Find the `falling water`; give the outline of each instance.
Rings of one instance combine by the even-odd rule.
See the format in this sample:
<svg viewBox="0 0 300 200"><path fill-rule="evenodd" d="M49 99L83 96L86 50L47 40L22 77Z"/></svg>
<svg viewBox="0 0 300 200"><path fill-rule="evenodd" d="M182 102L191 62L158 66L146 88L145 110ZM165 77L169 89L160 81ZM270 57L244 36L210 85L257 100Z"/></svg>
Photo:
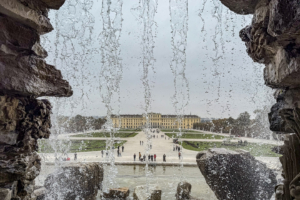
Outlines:
<svg viewBox="0 0 300 200"><path fill-rule="evenodd" d="M172 60L170 64L171 69L174 76L174 82L175 92L173 96L173 105L175 109L175 112L177 116L177 123L180 131L176 134L179 139L182 135L182 125L184 118L185 109L189 102L189 84L187 79L185 75L186 65L186 52L187 42L188 20L188 0L169 0L169 7L171 19L172 40L171 42L173 51L173 55ZM183 167L182 160L183 156L182 155L180 158L181 166L180 164L181 170L181 175L180 179L183 180L182 167ZM182 154L182 148L180 148L180 153Z"/></svg>
<svg viewBox="0 0 300 200"><path fill-rule="evenodd" d="M147 140L146 144L145 153L147 159L150 152L150 145L152 144L151 140L152 136L150 132L151 125L150 123L151 119L151 115L149 115L151 108L151 90L150 79L149 75L151 71L155 73L154 69L154 65L155 59L153 54L153 50L155 45L155 41L154 41L156 33L156 28L157 30L156 24L154 20L155 15L157 11L157 0L140 0L138 6L132 9L133 14L136 16L138 21L141 26L142 42L141 40L142 50L142 57L141 64L143 68L142 82L144 87L144 99L145 103L144 108L144 116L146 120L143 129ZM145 168L146 174L146 179L147 189L149 189L148 184L149 186L149 177L151 176L151 172L148 170L148 166L149 162L146 158L146 164Z"/></svg>
<svg viewBox="0 0 300 200"><path fill-rule="evenodd" d="M120 57L120 46L119 41L122 29L122 8L123 0L102 0L102 9L101 13L103 24L103 30L99 37L101 48L102 64L100 74L100 88L102 100L107 110L106 117L106 122L104 125L104 130L110 133L110 138L107 139L107 145L108 155L107 160L109 163L109 167L103 182L103 191L108 191L108 189L116 187L116 183L115 179L118 173L117 168L115 165L115 153L113 148L115 141L115 134L119 129L121 125L120 120L120 109L117 110L117 114L119 117L119 123L114 125L111 117L113 113L112 102L115 95L117 96L117 100L120 106L120 83L122 76L122 65Z"/></svg>

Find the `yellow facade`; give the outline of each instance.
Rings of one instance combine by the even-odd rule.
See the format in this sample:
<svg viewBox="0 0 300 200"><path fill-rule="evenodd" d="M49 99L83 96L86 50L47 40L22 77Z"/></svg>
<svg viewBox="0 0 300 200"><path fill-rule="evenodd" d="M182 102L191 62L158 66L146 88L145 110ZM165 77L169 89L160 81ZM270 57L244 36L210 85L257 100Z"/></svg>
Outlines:
<svg viewBox="0 0 300 200"><path fill-rule="evenodd" d="M134 129L141 128L145 127L146 121L146 117L142 115L131 115L127 114L129 115L125 115L115 116L116 115L111 116L114 126L114 127L118 127L126 129L127 128L132 128ZM163 115L159 113L149 113L148 116L150 120L149 122L151 128L173 129L178 129L179 127L180 126L176 115ZM184 115L184 116L183 120L181 124L181 128L186 129L188 129L193 128L193 124L195 123L199 123L201 120L199 116L195 115ZM121 126L119 126L119 123L121 123Z"/></svg>

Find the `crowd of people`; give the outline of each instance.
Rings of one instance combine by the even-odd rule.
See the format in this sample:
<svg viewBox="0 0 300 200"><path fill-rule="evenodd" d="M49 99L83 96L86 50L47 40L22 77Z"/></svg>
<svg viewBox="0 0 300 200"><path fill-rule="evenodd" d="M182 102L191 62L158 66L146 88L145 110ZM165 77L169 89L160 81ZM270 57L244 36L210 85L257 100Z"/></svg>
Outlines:
<svg viewBox="0 0 300 200"><path fill-rule="evenodd" d="M148 161L156 162L157 155L156 154L150 155L149 153L148 157ZM139 161L144 162L146 161L146 156L144 153L143 157L140 151L139 153ZM163 154L163 161L166 162L166 156L167 155ZM136 160L136 154L134 152L133 158L135 162Z"/></svg>

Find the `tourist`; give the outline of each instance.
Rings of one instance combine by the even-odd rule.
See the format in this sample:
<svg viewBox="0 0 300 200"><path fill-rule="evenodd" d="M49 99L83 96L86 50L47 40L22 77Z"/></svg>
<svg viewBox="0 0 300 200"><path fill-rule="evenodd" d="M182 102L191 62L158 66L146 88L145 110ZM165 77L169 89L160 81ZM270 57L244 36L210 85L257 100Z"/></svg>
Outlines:
<svg viewBox="0 0 300 200"><path fill-rule="evenodd" d="M153 155L151 155L151 160L153 163Z"/></svg>
<svg viewBox="0 0 300 200"><path fill-rule="evenodd" d="M117 157L119 157L119 150L117 150Z"/></svg>
<svg viewBox="0 0 300 200"><path fill-rule="evenodd" d="M77 153L75 151L74 158L75 162L77 159Z"/></svg>
<svg viewBox="0 0 300 200"><path fill-rule="evenodd" d="M121 146L118 146L118 151L120 147Z"/></svg>
<svg viewBox="0 0 300 200"><path fill-rule="evenodd" d="M122 152L124 152L124 146L122 144Z"/></svg>
<svg viewBox="0 0 300 200"><path fill-rule="evenodd" d="M181 153L179 151L178 156L180 160Z"/></svg>
<svg viewBox="0 0 300 200"><path fill-rule="evenodd" d="M166 162L166 155L164 153L163 158L163 162Z"/></svg>
<svg viewBox="0 0 300 200"><path fill-rule="evenodd" d="M141 153L139 151L139 160L141 160Z"/></svg>
<svg viewBox="0 0 300 200"><path fill-rule="evenodd" d="M101 150L102 157L103 159L103 154L104 154L103 150Z"/></svg>
<svg viewBox="0 0 300 200"><path fill-rule="evenodd" d="M146 161L146 157L144 153L143 160L144 161Z"/></svg>
<svg viewBox="0 0 300 200"><path fill-rule="evenodd" d="M180 151L180 147L178 147L178 153Z"/></svg>
<svg viewBox="0 0 300 200"><path fill-rule="evenodd" d="M156 161L156 154L154 154L154 161Z"/></svg>
<svg viewBox="0 0 300 200"><path fill-rule="evenodd" d="M134 158L134 162L136 159L136 154L134 152L134 157L133 155Z"/></svg>

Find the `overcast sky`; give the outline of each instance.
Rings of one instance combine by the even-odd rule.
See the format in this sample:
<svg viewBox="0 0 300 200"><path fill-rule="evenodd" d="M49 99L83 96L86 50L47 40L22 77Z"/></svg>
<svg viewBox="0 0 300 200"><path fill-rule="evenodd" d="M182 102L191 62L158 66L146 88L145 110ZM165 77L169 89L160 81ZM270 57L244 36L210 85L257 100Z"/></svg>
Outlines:
<svg viewBox="0 0 300 200"><path fill-rule="evenodd" d="M187 54L187 64L186 75L188 79L190 88L190 101L185 114L195 114L201 117L213 117L218 118L231 116L236 118L240 112L248 111L252 115L254 110L271 103L268 95L273 91L264 86L262 65L254 64L246 52L245 44L239 39L239 30L249 24L252 16L239 16L230 12L226 7L222 6L222 19L220 23L213 15L213 8L222 4L207 1L201 16L205 22L205 26L199 16L200 11L203 7L203 0L189 0L188 14L189 18L188 23ZM75 94L72 98L59 100L55 105L60 104L59 109L53 111L66 115L80 114L90 116L106 116L106 109L100 97L99 84L99 76L101 65L100 46L98 37L102 30L101 7L101 0L94 1L90 4L81 4L85 0L74 1L67 3L57 13L58 19L55 24L55 12L50 12L50 19L55 28L59 25L59 32L54 31L46 35L43 39L43 44L49 55L47 60L49 64L56 64L57 68L62 70L63 76L70 81ZM123 66L123 76L121 84L121 114L142 114L144 101L143 86L141 81L142 69L140 63L142 55L141 50L141 42L140 27L130 9L138 6L138 0L123 0L123 26L120 41L120 47ZM169 0L158 0L158 9L155 18L157 25L157 34L154 54L156 61L154 66L156 73L151 75L152 85L152 111L167 114L174 114L171 98L174 93L173 76L169 65L172 57ZM218 26L222 26L222 32L216 33ZM214 39L219 46L215 51ZM91 43L85 42L88 37L92 39ZM221 58L214 62L216 56ZM57 41L56 35L61 36ZM116 104L112 104L115 109Z"/></svg>

